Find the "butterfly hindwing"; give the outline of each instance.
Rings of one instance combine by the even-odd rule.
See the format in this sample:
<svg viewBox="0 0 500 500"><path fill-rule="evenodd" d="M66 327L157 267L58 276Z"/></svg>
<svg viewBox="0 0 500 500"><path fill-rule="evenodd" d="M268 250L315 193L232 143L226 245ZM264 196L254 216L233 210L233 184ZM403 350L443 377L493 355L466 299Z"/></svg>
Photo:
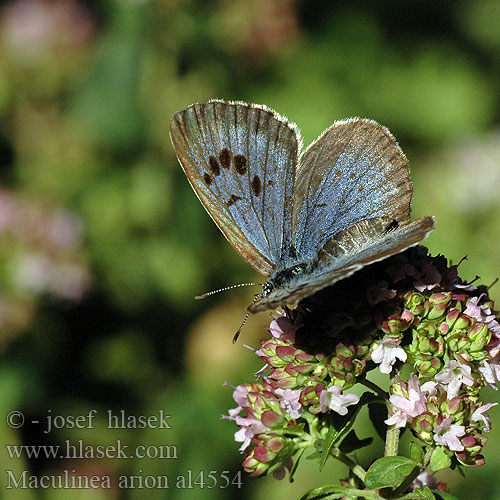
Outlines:
<svg viewBox="0 0 500 500"><path fill-rule="evenodd" d="M302 276L288 285L273 291L268 295L261 298L249 306L248 310L253 313L260 312L288 304L293 304L342 279L346 278L365 266L399 253L420 242L429 234L433 227L434 221L433 217L426 216L398 227L385 233L374 231L371 240L365 236L370 232L369 220L365 220L350 227L339 243L340 247L344 244L343 250L339 252L315 274ZM357 234L364 234L364 238L353 238ZM352 238L352 244L346 243ZM327 244L325 248L331 246Z"/></svg>
<svg viewBox="0 0 500 500"><path fill-rule="evenodd" d="M300 159L295 181L294 198L293 242L298 253L304 255L313 253L336 234L351 225L364 219L383 217L403 223L409 220L412 188L406 157L391 134L386 128L371 120L354 118L336 122L308 147Z"/></svg>
<svg viewBox="0 0 500 500"><path fill-rule="evenodd" d="M214 100L204 104L195 104L172 116L170 134L179 160L194 190L207 211L230 242L248 263L265 276L270 276L285 250L290 246L292 198L295 171L300 147L300 136L294 125L267 108L243 103L230 103Z"/></svg>

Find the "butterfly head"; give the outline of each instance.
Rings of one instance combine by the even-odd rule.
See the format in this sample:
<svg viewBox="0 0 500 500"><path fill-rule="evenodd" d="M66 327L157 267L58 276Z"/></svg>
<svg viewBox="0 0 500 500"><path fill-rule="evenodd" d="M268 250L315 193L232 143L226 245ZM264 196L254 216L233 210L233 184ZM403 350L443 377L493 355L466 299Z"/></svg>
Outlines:
<svg viewBox="0 0 500 500"><path fill-rule="evenodd" d="M262 295L265 296L269 295L274 289L283 287L287 285L296 278L308 270L310 266L307 263L303 262L294 265L285 269L275 272L267 282L263 284Z"/></svg>

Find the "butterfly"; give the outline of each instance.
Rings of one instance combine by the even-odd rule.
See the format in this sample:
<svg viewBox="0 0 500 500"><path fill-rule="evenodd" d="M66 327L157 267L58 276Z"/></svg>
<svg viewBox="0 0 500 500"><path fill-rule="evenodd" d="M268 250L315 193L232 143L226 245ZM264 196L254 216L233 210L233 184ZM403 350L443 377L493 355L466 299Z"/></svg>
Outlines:
<svg viewBox="0 0 500 500"><path fill-rule="evenodd" d="M212 100L203 104L194 104L173 115L170 126L170 136L180 163L193 189L208 213L231 244L250 265L268 279L247 310L254 313L296 303L348 276L365 266L401 252L423 240L433 228L434 218L429 215L410 222L412 186L406 157L389 130L370 119L351 118L334 122L303 153L300 133L297 126L266 106L218 100Z"/></svg>

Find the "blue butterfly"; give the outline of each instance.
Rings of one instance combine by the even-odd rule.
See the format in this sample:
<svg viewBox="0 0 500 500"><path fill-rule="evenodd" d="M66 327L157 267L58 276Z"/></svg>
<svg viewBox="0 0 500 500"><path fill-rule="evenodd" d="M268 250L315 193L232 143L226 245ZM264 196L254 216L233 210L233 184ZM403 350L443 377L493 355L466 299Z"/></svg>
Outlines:
<svg viewBox="0 0 500 500"><path fill-rule="evenodd" d="M433 229L434 219L430 215L410 222L412 186L406 157L389 130L372 120L356 118L337 121L325 131L303 153L300 133L297 126L265 106L212 100L204 104L194 104L174 115L171 120L170 135L180 163L200 201L224 235L246 261L268 279L248 310L253 313L295 303L373 263L400 252L422 241Z"/></svg>

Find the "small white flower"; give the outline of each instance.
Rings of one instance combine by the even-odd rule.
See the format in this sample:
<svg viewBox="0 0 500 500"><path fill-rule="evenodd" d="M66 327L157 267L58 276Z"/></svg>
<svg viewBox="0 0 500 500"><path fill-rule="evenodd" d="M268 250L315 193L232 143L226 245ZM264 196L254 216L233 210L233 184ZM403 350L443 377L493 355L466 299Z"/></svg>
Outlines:
<svg viewBox="0 0 500 500"><path fill-rule="evenodd" d="M456 360L452 360L447 363L445 370L435 376L435 380L442 385L447 387L447 395L449 399L456 397L462 385L472 386L474 384L474 380L471 374L471 368L467 365L458 363Z"/></svg>
<svg viewBox="0 0 500 500"><path fill-rule="evenodd" d="M300 417L302 413L302 405L299 400L302 391L298 390L284 389L279 388L274 391L279 396L281 396L280 403L280 407L289 414L292 419L296 419Z"/></svg>
<svg viewBox="0 0 500 500"><path fill-rule="evenodd" d="M492 407L498 405L498 403L489 403L482 406L475 410L471 416L471 421L479 421L483 422L483 430L488 433L491 429L491 421L489 416L486 412Z"/></svg>
<svg viewBox="0 0 500 500"><path fill-rule="evenodd" d="M480 301L484 294L474 297L467 301L466 308L463 312L476 320L476 321L480 322L485 323L490 331L498 338L500 338L500 323L496 319L495 314L492 313L491 309L484 305L478 305L479 300Z"/></svg>
<svg viewBox="0 0 500 500"><path fill-rule="evenodd" d="M400 339L390 338L384 338L377 348L371 353L371 360L380 365L379 368L382 373L388 374L392 371L392 367L398 359L405 362L407 358L407 354L401 346L400 348Z"/></svg>
<svg viewBox="0 0 500 500"><path fill-rule="evenodd" d="M500 357L500 353L493 358L489 360L483 360L481 365L478 369L483 376L486 382L489 386L495 390L499 390L496 385L499 380L500 382L500 363L499 365Z"/></svg>
<svg viewBox="0 0 500 500"><path fill-rule="evenodd" d="M452 418L451 416L445 419L435 428L434 437L435 442L448 448L453 451L464 451L464 446L458 438L465 435L465 426L459 425L451 424Z"/></svg>
<svg viewBox="0 0 500 500"><path fill-rule="evenodd" d="M412 485L413 490L420 489L427 485L431 489L436 489L438 484L437 479L426 471L425 470L419 474L413 482Z"/></svg>
<svg viewBox="0 0 500 500"><path fill-rule="evenodd" d="M341 415L347 415L347 406L359 403L359 396L352 394L341 395L342 387L333 385L320 393L320 407L322 412L325 413L330 409Z"/></svg>
<svg viewBox="0 0 500 500"><path fill-rule="evenodd" d="M269 429L259 420L249 415L250 416L244 417L237 417L233 419L240 428L235 434L234 437L235 441L243 443L239 449L240 452L242 452L249 446L254 435L262 433Z"/></svg>
<svg viewBox="0 0 500 500"><path fill-rule="evenodd" d="M436 385L434 382L427 382L421 388L417 377L412 375L408 383L408 396L394 395L390 395L390 401L396 410L396 412L384 422L388 425L395 425L399 428L403 427L414 418L426 411L426 402L427 396L435 393Z"/></svg>

